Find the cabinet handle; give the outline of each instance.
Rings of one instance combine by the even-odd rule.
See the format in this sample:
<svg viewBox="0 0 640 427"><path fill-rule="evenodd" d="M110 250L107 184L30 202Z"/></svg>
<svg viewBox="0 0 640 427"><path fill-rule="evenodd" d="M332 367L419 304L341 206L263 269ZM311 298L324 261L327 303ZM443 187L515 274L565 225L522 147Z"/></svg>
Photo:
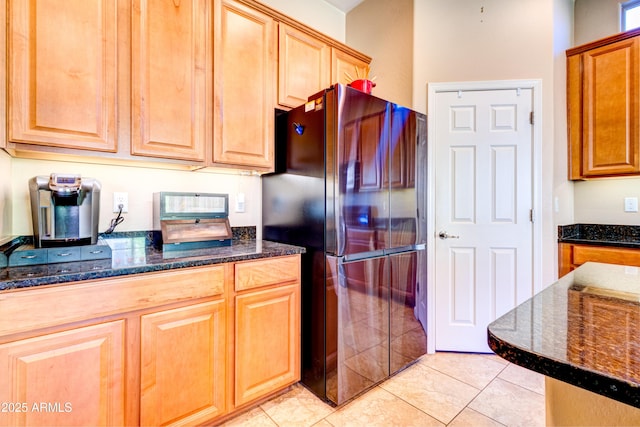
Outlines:
<svg viewBox="0 0 640 427"><path fill-rule="evenodd" d="M37 257L36 255L28 255L24 256L21 256L21 259L33 259Z"/></svg>

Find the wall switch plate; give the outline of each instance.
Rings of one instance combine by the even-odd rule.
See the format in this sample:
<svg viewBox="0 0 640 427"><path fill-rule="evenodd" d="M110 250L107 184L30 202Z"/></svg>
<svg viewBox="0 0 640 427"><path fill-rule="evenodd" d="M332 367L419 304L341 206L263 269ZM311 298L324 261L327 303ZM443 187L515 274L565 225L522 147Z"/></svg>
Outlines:
<svg viewBox="0 0 640 427"><path fill-rule="evenodd" d="M625 197L624 200L624 211L627 212L638 212L638 198L636 197Z"/></svg>
<svg viewBox="0 0 640 427"><path fill-rule="evenodd" d="M237 193L236 198L236 206L235 211L239 213L244 212L245 212L245 197L244 193Z"/></svg>
<svg viewBox="0 0 640 427"><path fill-rule="evenodd" d="M113 212L117 214L120 210L120 205L122 205L122 213L128 212L128 192L113 192Z"/></svg>

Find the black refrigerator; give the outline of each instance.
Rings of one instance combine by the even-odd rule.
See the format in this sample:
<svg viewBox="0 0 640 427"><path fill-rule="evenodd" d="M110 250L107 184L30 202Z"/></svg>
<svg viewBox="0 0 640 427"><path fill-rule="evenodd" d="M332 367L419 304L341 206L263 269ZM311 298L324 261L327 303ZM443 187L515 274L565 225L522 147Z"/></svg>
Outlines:
<svg viewBox="0 0 640 427"><path fill-rule="evenodd" d="M302 256L301 376L303 384L321 398L336 405L340 405L404 368L426 352L426 263L427 159L426 116L409 109L343 85L335 85L311 97L303 106L276 115L276 167L274 173L262 177L263 205L263 239L303 246L307 250Z"/></svg>

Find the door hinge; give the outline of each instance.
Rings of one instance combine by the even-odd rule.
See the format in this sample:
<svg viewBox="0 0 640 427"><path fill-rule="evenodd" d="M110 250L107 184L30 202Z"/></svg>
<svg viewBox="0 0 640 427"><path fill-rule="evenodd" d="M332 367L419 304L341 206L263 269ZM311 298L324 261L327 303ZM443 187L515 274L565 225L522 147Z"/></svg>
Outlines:
<svg viewBox="0 0 640 427"><path fill-rule="evenodd" d="M534 223L534 213L533 209L530 209L529 216L530 222Z"/></svg>
<svg viewBox="0 0 640 427"><path fill-rule="evenodd" d="M529 120L531 125L535 124L534 123L534 112L530 112L530 115Z"/></svg>

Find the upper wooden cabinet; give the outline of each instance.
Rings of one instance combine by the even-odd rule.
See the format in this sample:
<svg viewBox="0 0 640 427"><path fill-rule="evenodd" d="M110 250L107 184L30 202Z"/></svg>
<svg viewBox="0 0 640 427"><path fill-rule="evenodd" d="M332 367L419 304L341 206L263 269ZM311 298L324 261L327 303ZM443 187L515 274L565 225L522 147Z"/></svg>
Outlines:
<svg viewBox="0 0 640 427"><path fill-rule="evenodd" d="M210 13L208 1L202 0L177 2L150 0L134 0L132 11L132 74L131 78L132 106L131 154L199 161L204 161L207 129L206 105L208 100L207 85L207 43L208 17Z"/></svg>
<svg viewBox="0 0 640 427"><path fill-rule="evenodd" d="M213 152L212 159L214 164L229 165L243 165L266 170L273 170L274 132L276 26L274 18L234 0L216 0L214 11L214 68Z"/></svg>
<svg viewBox="0 0 640 427"><path fill-rule="evenodd" d="M322 41L283 23L279 23L278 54L278 103L285 107L296 107L305 103L309 96L326 88L330 85L331 47Z"/></svg>
<svg viewBox="0 0 640 427"><path fill-rule="evenodd" d="M0 146L14 156L40 158L43 151L49 159L62 160L81 155L91 163L154 162L155 166L188 169L207 167L228 167L266 172L274 169L274 107L292 108L306 101L307 97L338 81L345 82L343 69L355 74L353 63L368 64L369 58L254 0L131 1L97 0L88 5L78 0L64 3L64 7L45 0L0 0L0 20L8 31L0 33L0 44L7 47L7 67L0 70L0 131L6 138L0 138Z"/></svg>
<svg viewBox="0 0 640 427"><path fill-rule="evenodd" d="M8 68L8 137L10 141L59 147L78 148L101 151L117 151L116 90L117 0L99 0L88 2L76 0L62 3L40 0L8 0L8 44L7 54Z"/></svg>
<svg viewBox="0 0 640 427"><path fill-rule="evenodd" d="M567 51L567 95L569 150L569 179L580 179L621 175L635 175L640 173L640 129L639 125L640 79L639 65L640 55L640 31L627 32Z"/></svg>
<svg viewBox="0 0 640 427"><path fill-rule="evenodd" d="M360 73L363 73L367 67L369 63L362 60L341 50L332 47L332 65L331 80L332 84L337 83L347 84L351 82L351 78L355 80L358 79L356 71L356 67Z"/></svg>
<svg viewBox="0 0 640 427"><path fill-rule="evenodd" d="M357 79L356 66L362 74L370 62L370 59L354 53L349 53L345 50L332 46L326 41L281 22L279 26L278 53L278 103L280 107L293 108L303 104L313 95L335 83L348 84L351 80L347 75Z"/></svg>

